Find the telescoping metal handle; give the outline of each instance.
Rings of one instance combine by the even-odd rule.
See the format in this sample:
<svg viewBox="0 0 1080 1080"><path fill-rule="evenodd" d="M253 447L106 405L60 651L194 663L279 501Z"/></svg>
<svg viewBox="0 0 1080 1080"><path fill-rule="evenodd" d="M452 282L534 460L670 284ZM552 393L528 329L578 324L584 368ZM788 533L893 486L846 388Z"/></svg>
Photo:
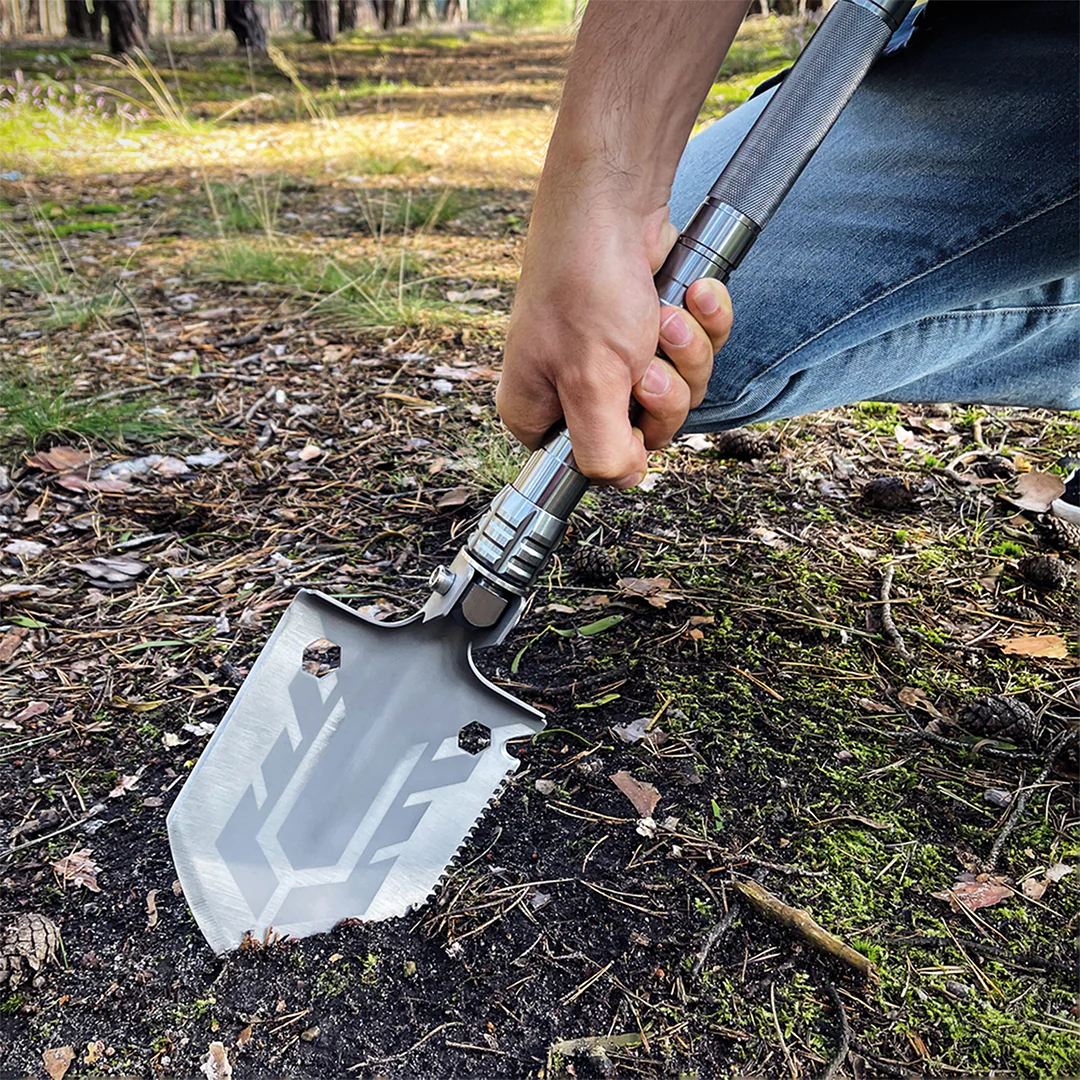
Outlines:
<svg viewBox="0 0 1080 1080"><path fill-rule="evenodd" d="M838 0L731 158L654 279L662 303L683 307L688 286L700 278L711 277L725 282L787 194L895 30L911 8L914 0ZM571 514L590 483L576 468L568 432L561 423L533 455L515 480L500 492L470 537L461 555L484 579L484 603L474 602L477 625L494 625L499 594L527 595L564 533Z"/></svg>

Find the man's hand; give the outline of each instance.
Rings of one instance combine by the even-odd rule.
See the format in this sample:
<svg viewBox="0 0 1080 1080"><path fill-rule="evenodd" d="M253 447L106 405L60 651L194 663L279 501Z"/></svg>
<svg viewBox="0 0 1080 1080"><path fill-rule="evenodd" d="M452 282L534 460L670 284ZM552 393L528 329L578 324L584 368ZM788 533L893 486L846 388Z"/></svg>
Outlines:
<svg viewBox="0 0 1080 1080"><path fill-rule="evenodd" d="M699 281L687 292L687 311L660 306L651 278L677 238L666 207L675 170L701 103L745 13L748 0L689 0L643 3L638 0L595 0L587 6L569 69L562 104L535 201L521 277L508 334L504 370L498 393L498 410L511 431L531 448L537 446L551 426L565 416L579 468L591 478L628 487L638 483L646 469L646 449L665 445L705 394L714 353L725 342L731 326L731 305L725 288L714 281ZM631 397L643 407L635 428L628 417ZM667 359L656 357L658 343Z"/></svg>
<svg viewBox="0 0 1080 1080"><path fill-rule="evenodd" d="M665 446L705 394L714 356L730 333L732 314L727 288L712 280L697 281L687 293L687 310L659 305L652 279L677 236L664 206L647 220L600 220L598 214L567 229L562 221L549 237L539 221L530 229L529 246L538 246L543 256L527 262L514 304L498 396L499 414L516 437L533 449L561 416L567 420L578 468L592 478L625 487L636 485L645 473L646 450ZM630 395L642 406L634 430L629 419ZM666 359L657 356L658 339Z"/></svg>

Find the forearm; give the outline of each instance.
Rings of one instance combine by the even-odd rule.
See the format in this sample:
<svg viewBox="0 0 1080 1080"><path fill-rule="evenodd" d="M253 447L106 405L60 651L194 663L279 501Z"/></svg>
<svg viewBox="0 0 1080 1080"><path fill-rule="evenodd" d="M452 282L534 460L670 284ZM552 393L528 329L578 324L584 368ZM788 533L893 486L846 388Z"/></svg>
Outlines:
<svg viewBox="0 0 1080 1080"><path fill-rule="evenodd" d="M593 0L586 10L566 79L563 100L537 196L538 209L573 198L595 204L592 209L609 209L646 217L666 205L675 171L702 103L748 7L748 0Z"/></svg>

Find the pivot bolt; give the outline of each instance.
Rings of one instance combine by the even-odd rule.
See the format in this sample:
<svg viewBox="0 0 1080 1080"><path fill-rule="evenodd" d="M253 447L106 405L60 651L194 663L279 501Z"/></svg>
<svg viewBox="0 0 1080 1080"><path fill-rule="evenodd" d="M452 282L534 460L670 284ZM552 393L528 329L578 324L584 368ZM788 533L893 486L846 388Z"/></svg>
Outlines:
<svg viewBox="0 0 1080 1080"><path fill-rule="evenodd" d="M450 592L456 580L456 574L445 566L439 566L431 573L428 584L430 589L439 595L445 596Z"/></svg>

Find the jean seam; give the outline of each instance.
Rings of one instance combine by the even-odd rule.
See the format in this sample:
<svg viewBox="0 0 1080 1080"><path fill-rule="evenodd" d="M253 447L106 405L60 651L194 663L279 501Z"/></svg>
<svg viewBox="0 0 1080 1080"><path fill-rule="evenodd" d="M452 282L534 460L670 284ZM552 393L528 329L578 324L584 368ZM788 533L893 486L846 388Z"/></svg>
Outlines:
<svg viewBox="0 0 1080 1080"><path fill-rule="evenodd" d="M771 372L807 346L852 318L892 295L1016 229L1027 224L1069 202L1077 199L1078 194L1075 190L1017 221L969 245L955 254L893 286L843 315L801 342L756 376L755 380Z"/></svg>
<svg viewBox="0 0 1080 1080"><path fill-rule="evenodd" d="M1009 307L991 308L973 311L962 311L946 312L935 315L925 316L918 320L895 329L903 329L907 326L942 320L962 318L974 318L999 315L1033 314L1063 312L1080 312L1080 303L1071 303L1055 305L1038 305L1019 307Z"/></svg>

